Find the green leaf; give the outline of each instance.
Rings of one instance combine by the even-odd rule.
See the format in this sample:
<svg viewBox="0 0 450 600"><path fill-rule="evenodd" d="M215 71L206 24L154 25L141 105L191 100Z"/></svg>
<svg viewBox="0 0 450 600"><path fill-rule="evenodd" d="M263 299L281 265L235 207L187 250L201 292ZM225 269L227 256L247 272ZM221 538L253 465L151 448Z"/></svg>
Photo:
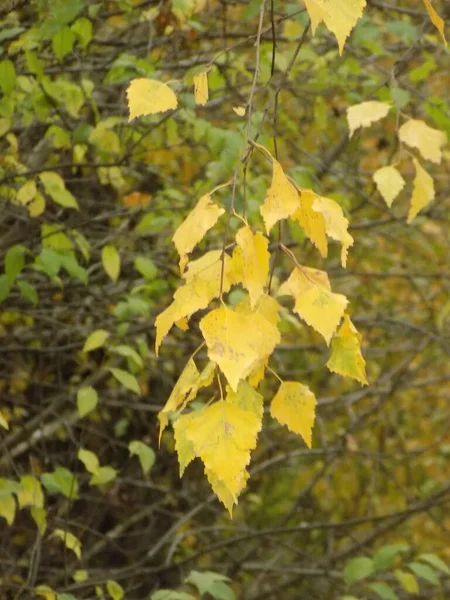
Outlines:
<svg viewBox="0 0 450 600"><path fill-rule="evenodd" d="M109 594L113 599L114 600L120 600L122 599L124 595L124 591L121 585L115 581L111 580L109 580L106 584L106 588Z"/></svg>
<svg viewBox="0 0 450 600"><path fill-rule="evenodd" d="M117 251L114 245L110 244L104 246L102 250L102 263L105 271L112 281L117 281L120 273L120 256Z"/></svg>
<svg viewBox="0 0 450 600"><path fill-rule="evenodd" d="M82 418L93 410L94 410L97 405L98 401L98 395L95 389L90 386L79 389L77 395L77 405L78 411L80 418Z"/></svg>
<svg viewBox="0 0 450 600"><path fill-rule="evenodd" d="M81 543L76 536L69 532L65 530L59 529L55 529L51 537L56 537L62 540L65 545L68 549L73 551L79 560L81 559Z"/></svg>
<svg viewBox="0 0 450 600"><path fill-rule="evenodd" d="M10 494L8 495L0 495L0 517L4 518L9 526L13 524L15 516L16 510L16 503L14 497Z"/></svg>
<svg viewBox="0 0 450 600"><path fill-rule="evenodd" d="M44 497L41 485L38 479L37 479L31 475L26 475L21 477L20 482L21 488L17 495L20 508L31 506L42 508L44 504Z"/></svg>
<svg viewBox="0 0 450 600"><path fill-rule="evenodd" d="M220 574L214 572L208 571L204 572L192 571L186 579L186 583L190 583L196 587L201 595L208 593L215 598L218 597L213 595L212 591L216 583L221 582L229 581L229 578ZM234 595L229 598L234 598ZM223 600L229 600L224 598Z"/></svg>
<svg viewBox="0 0 450 600"><path fill-rule="evenodd" d="M92 22L88 19L84 17L80 17L72 26L71 29L78 39L79 45L83 50L88 45L92 38Z"/></svg>
<svg viewBox="0 0 450 600"><path fill-rule="evenodd" d="M104 345L109 336L109 332L103 329L98 329L89 335L83 347L82 352L87 353L100 347Z"/></svg>
<svg viewBox="0 0 450 600"><path fill-rule="evenodd" d="M145 475L149 472L155 462L155 453L153 449L143 442L138 440L130 441L128 448L131 456L133 455L137 455L139 459L142 469Z"/></svg>
<svg viewBox="0 0 450 600"><path fill-rule="evenodd" d="M92 485L103 485L112 481L117 477L117 471L113 467L107 466L103 466L98 468L91 478L89 484Z"/></svg>
<svg viewBox="0 0 450 600"><path fill-rule="evenodd" d="M151 600L197 600L193 595L183 592L178 592L173 590L165 589L161 589L151 595Z"/></svg>
<svg viewBox="0 0 450 600"><path fill-rule="evenodd" d="M425 554L421 554L418 558L418 560L427 562L433 567L438 570L450 576L450 570L446 563L442 559L435 555L430 553Z"/></svg>
<svg viewBox="0 0 450 600"><path fill-rule="evenodd" d="M55 33L52 39L52 48L55 55L60 62L68 54L72 51L73 47L76 37L74 32L67 25Z"/></svg>
<svg viewBox="0 0 450 600"><path fill-rule="evenodd" d="M420 590L419 589L419 585L414 575L405 571L397 569L394 571L394 575L402 586L405 591L411 594L418 594Z"/></svg>
<svg viewBox="0 0 450 600"><path fill-rule="evenodd" d="M41 474L41 482L49 493L60 493L70 499L74 499L78 498L78 482L75 474L65 467L58 467L52 472Z"/></svg>
<svg viewBox="0 0 450 600"><path fill-rule="evenodd" d="M17 276L20 274L24 267L25 263L25 254L27 250L25 246L19 244L10 247L7 251L5 258L5 273L8 279L9 287L13 284Z"/></svg>
<svg viewBox="0 0 450 600"><path fill-rule="evenodd" d="M100 466L99 461L96 455L92 452L83 448L79 450L77 455L79 460L83 463L87 471L91 473L91 474L95 474L98 470Z"/></svg>
<svg viewBox="0 0 450 600"><path fill-rule="evenodd" d="M135 392L137 395L141 395L141 391L137 379L130 373L121 369L115 368L110 368L109 370L114 377L125 387L131 391Z"/></svg>
<svg viewBox="0 0 450 600"><path fill-rule="evenodd" d="M375 592L378 596L384 600L399 600L397 595L391 587L387 584L383 582L377 582L373 583L370 583L368 586L371 590Z"/></svg>
<svg viewBox="0 0 450 600"><path fill-rule="evenodd" d="M134 259L134 264L136 269L145 279L150 280L154 279L158 274L158 270L153 261L149 258L141 256L139 256Z"/></svg>
<svg viewBox="0 0 450 600"><path fill-rule="evenodd" d="M6 96L14 90L16 79L16 73L14 65L12 61L8 59L0 61L0 88Z"/></svg>
<svg viewBox="0 0 450 600"><path fill-rule="evenodd" d="M409 546L405 544L400 543L398 544L387 545L383 547L375 554L373 559L374 565L375 570L379 570L386 569L392 566L392 564L397 555L408 550Z"/></svg>
<svg viewBox="0 0 450 600"><path fill-rule="evenodd" d="M7 297L9 295L10 289L8 281L8 277L5 275L0 275L0 303L4 301Z"/></svg>
<svg viewBox="0 0 450 600"><path fill-rule="evenodd" d="M439 580L434 570L430 566L415 562L411 562L408 566L415 574L417 576L427 581L433 585L439 585Z"/></svg>
<svg viewBox="0 0 450 600"><path fill-rule="evenodd" d="M23 298L35 306L38 304L39 299L38 294L35 288L30 284L26 281L20 279L17 283L18 288Z"/></svg>
<svg viewBox="0 0 450 600"><path fill-rule="evenodd" d="M112 351L122 356L132 359L138 367L143 367L143 362L141 357L131 346L125 345L120 345L113 348L112 347Z"/></svg>
<svg viewBox="0 0 450 600"><path fill-rule="evenodd" d="M65 593L60 593L62 594L57 594L56 600L77 600L77 598L71 594Z"/></svg>
<svg viewBox="0 0 450 600"><path fill-rule="evenodd" d="M30 514L34 521L42 537L47 529L47 514L46 510L42 507L32 507L30 510Z"/></svg>
<svg viewBox="0 0 450 600"><path fill-rule="evenodd" d="M80 209L78 203L74 196L66 189L64 181L60 175L52 171L47 171L39 174L39 178L46 192L52 199L57 204L66 208ZM70 247L72 248L74 244L70 243Z"/></svg>
<svg viewBox="0 0 450 600"><path fill-rule="evenodd" d="M366 578L371 575L374 571L374 567L373 560L369 558L365 557L358 557L348 562L345 567L343 577L344 575L344 580L347 585L350 585L358 581Z"/></svg>
<svg viewBox="0 0 450 600"><path fill-rule="evenodd" d="M21 489L21 484L13 480L2 478L0 478L0 498L6 496L13 494L17 494Z"/></svg>

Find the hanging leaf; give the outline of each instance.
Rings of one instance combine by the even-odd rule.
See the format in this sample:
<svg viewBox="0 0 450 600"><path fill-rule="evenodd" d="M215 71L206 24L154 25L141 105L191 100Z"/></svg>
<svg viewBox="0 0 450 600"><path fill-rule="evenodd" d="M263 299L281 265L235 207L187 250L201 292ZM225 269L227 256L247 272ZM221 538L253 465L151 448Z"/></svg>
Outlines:
<svg viewBox="0 0 450 600"><path fill-rule="evenodd" d="M313 210L321 214L324 220L326 233L328 237L341 243L341 263L343 267L346 267L347 262L348 250L354 243L353 237L348 232L349 222L345 217L341 206L334 200L316 195L312 205Z"/></svg>
<svg viewBox="0 0 450 600"><path fill-rule="evenodd" d="M121 261L120 256L115 246L111 244L106 244L102 249L101 255L102 257L102 263L105 271L112 281L117 281L120 273L120 269Z"/></svg>
<svg viewBox="0 0 450 600"><path fill-rule="evenodd" d="M338 332L333 338L331 344L331 355L327 363L329 370L345 377L349 377L354 379L365 385L368 385L365 370L365 362L361 352L360 344L362 338L348 316L345 314L343 323Z"/></svg>
<svg viewBox="0 0 450 600"><path fill-rule="evenodd" d="M91 412L96 408L98 401L98 395L95 389L90 386L79 388L77 395L77 405L78 411L80 418L82 418Z"/></svg>
<svg viewBox="0 0 450 600"><path fill-rule="evenodd" d="M144 475L147 475L155 462L155 453L153 449L149 446L143 442L139 440L134 440L129 443L128 447L130 456L137 455Z"/></svg>
<svg viewBox="0 0 450 600"><path fill-rule="evenodd" d="M138 382L135 376L127 371L117 368L112 368L112 367L108 369L112 375L125 387L131 391L132 391L138 395L141 395L141 390Z"/></svg>
<svg viewBox="0 0 450 600"><path fill-rule="evenodd" d="M82 350L82 352L87 353L92 351L104 345L109 336L109 332L102 329L98 329L91 333L86 340Z"/></svg>
<svg viewBox="0 0 450 600"><path fill-rule="evenodd" d="M439 164L442 159L442 147L447 143L447 137L444 132L430 127L422 120L411 119L400 127L398 133L400 141L418 150L424 159Z"/></svg>
<svg viewBox="0 0 450 600"><path fill-rule="evenodd" d="M425 170L421 165L418 160L414 158L413 161L416 173L416 174L413 184L413 192L410 203L410 208L408 213L407 222L409 224L416 217L419 212L425 208L434 200L435 196L434 183L433 179Z"/></svg>
<svg viewBox="0 0 450 600"><path fill-rule="evenodd" d="M368 101L355 105L351 106L347 108L347 118L350 132L349 137L351 138L356 130L361 127L367 127L387 116L387 115L392 106L389 103L376 101Z"/></svg>
<svg viewBox="0 0 450 600"><path fill-rule="evenodd" d="M141 116L145 116L167 111L177 108L177 99L175 93L167 84L154 80L142 78L138 78L131 81L127 89L128 104L129 110L129 121Z"/></svg>
<svg viewBox="0 0 450 600"><path fill-rule="evenodd" d="M269 274L269 265L270 255L268 251L268 245L269 241L260 231L253 234L249 227L245 226L239 230L236 236L236 240L237 246L233 255L233 260L239 273L239 277L242 281L243 287L249 291L249 295L251 308L253 308L259 298L263 293Z"/></svg>
<svg viewBox="0 0 450 600"><path fill-rule="evenodd" d="M273 173L271 185L266 194L264 202L260 208L260 211L264 221L267 233L269 233L273 226L279 221L287 218L294 214L300 205L298 192L285 174L279 162L272 158L273 164Z"/></svg>
<svg viewBox="0 0 450 600"><path fill-rule="evenodd" d="M273 399L271 404L270 411L271 415L283 425L287 426L289 430L300 435L304 440L308 447L311 448L312 438L312 433L315 417L316 398L309 388L297 382L291 381L286 381L281 384L277 393Z"/></svg>
<svg viewBox="0 0 450 600"><path fill-rule="evenodd" d="M44 504L44 496L41 485L38 479L31 475L25 475L21 477L20 482L21 489L17 494L17 498L20 508L29 507L27 506L43 508Z"/></svg>
<svg viewBox="0 0 450 600"><path fill-rule="evenodd" d="M418 582L415 576L411 573L397 569L395 569L394 574L397 579L405 591L410 594L419 594L420 590Z"/></svg>
<svg viewBox="0 0 450 600"><path fill-rule="evenodd" d="M447 46L447 42L445 36L444 29L445 31L445 24L444 20L440 17L431 4L430 0L423 0L426 9L432 22L437 29L442 39L445 46Z"/></svg>
<svg viewBox="0 0 450 600"><path fill-rule="evenodd" d="M15 518L16 510L16 503L14 498L12 494L0 494L0 517L4 518L10 527L13 523Z"/></svg>
<svg viewBox="0 0 450 600"><path fill-rule="evenodd" d="M81 543L79 539L74 535L66 530L60 529L56 529L51 536L61 539L65 545L67 549L72 550L79 560L81 560Z"/></svg>
<svg viewBox="0 0 450 600"><path fill-rule="evenodd" d="M304 230L305 234L316 247L319 251L322 257L326 257L328 253L328 244L326 234L326 226L324 217L320 212L313 210L313 205L317 196L312 190L302 189L300 193L300 207L292 216L293 220L297 220Z"/></svg>
<svg viewBox="0 0 450 600"><path fill-rule="evenodd" d="M377 186L377 188L388 206L391 207L393 202L405 185L405 181L397 169L393 166L386 166L379 169L374 173L373 178Z"/></svg>
<svg viewBox="0 0 450 600"><path fill-rule="evenodd" d="M209 97L208 88L208 83L207 74L208 70L194 76L194 93L195 101L197 105L204 106L207 102Z"/></svg>

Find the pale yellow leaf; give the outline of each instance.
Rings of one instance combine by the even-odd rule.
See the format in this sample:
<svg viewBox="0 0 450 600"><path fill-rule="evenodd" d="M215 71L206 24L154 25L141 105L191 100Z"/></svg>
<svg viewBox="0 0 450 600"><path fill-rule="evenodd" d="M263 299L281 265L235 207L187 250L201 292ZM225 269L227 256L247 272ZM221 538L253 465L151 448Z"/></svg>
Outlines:
<svg viewBox="0 0 450 600"><path fill-rule="evenodd" d="M312 190L302 189L300 195L300 208L291 217L300 223L306 235L317 248L322 256L326 257L328 253L328 244L326 236L326 229L324 217L320 212L313 210L313 203L317 196Z"/></svg>
<svg viewBox="0 0 450 600"><path fill-rule="evenodd" d="M103 329L98 329L91 333L86 340L82 350L82 352L87 353L96 349L104 345L109 336L109 332Z"/></svg>
<svg viewBox="0 0 450 600"><path fill-rule="evenodd" d="M334 33L338 42L340 54L342 53L345 41L361 16L366 5L366 0L304 0L307 9L311 19L312 27L314 33L319 23L323 21L329 30Z"/></svg>
<svg viewBox="0 0 450 600"><path fill-rule="evenodd" d="M127 89L128 104L129 110L129 122L135 118L167 111L177 108L177 99L175 94L171 88L165 83L154 80L142 78L138 78L131 81Z"/></svg>
<svg viewBox="0 0 450 600"><path fill-rule="evenodd" d="M225 486L235 500L245 484L244 471L250 460L250 451L256 447L257 436L261 428L262 420L253 413L242 409L237 406L224 401L220 401L194 413L186 428L186 435L193 445L196 455L203 461L205 468L212 472Z"/></svg>
<svg viewBox="0 0 450 600"><path fill-rule="evenodd" d="M228 385L227 388L227 392L226 401L236 405L243 409L253 413L260 419L262 419L264 407L263 405L264 401L263 396L256 391L249 382L244 380L240 381L236 392L232 390Z"/></svg>
<svg viewBox="0 0 450 600"><path fill-rule="evenodd" d="M288 279L280 285L277 296L290 295L296 298L305 293L310 289L317 286L325 289L331 292L331 288L327 272L302 266L294 268Z"/></svg>
<svg viewBox="0 0 450 600"><path fill-rule="evenodd" d="M20 482L21 488L17 495L17 498L20 508L23 508L29 506L41 508L44 506L44 497L41 485L38 479L30 475L21 476Z"/></svg>
<svg viewBox="0 0 450 600"><path fill-rule="evenodd" d="M239 302L235 308L236 312L241 312L249 314L255 313L259 313L274 325L277 325L279 320L279 312L281 308L278 302L275 298L264 293L258 299L253 309L250 304L250 300L248 296L246 296Z"/></svg>
<svg viewBox="0 0 450 600"><path fill-rule="evenodd" d="M252 309L263 292L268 279L270 255L268 251L268 245L269 241L260 231L253 234L249 227L245 226L240 229L236 235L236 240L237 246L233 255L233 260L237 261L241 264L236 267L241 274L243 287L249 291L250 303Z"/></svg>
<svg viewBox="0 0 450 600"><path fill-rule="evenodd" d="M304 440L308 447L311 447L312 439L312 433L315 417L316 400L315 396L308 387L293 381L287 381L281 383L280 387L271 404L270 411L271 415L282 424L287 426L289 430L300 435Z"/></svg>
<svg viewBox="0 0 450 600"><path fill-rule="evenodd" d="M345 377L349 377L358 381L362 384L368 385L365 370L365 361L362 355L360 345L361 337L348 316L349 315L345 315L343 323L332 340L331 345L331 355L327 363L329 370Z"/></svg>
<svg viewBox="0 0 450 600"><path fill-rule="evenodd" d="M285 174L279 162L273 159L273 173L271 185L266 194L264 202L260 208L260 211L264 221L267 233L269 233L273 226L279 221L287 218L294 214L300 205L299 196L298 192Z"/></svg>
<svg viewBox="0 0 450 600"><path fill-rule="evenodd" d="M317 196L313 202L312 207L314 211L321 213L324 219L327 236L341 243L341 265L346 268L348 248L352 246L354 242L353 238L348 232L349 222L345 217L341 206L335 201L325 197Z"/></svg>
<svg viewBox="0 0 450 600"><path fill-rule="evenodd" d="M348 301L346 297L342 295L333 293L323 288L317 287L312 287L309 291L297 298L294 309L304 321L322 335L328 344L336 330L344 314Z"/></svg>
<svg viewBox="0 0 450 600"><path fill-rule="evenodd" d="M409 223L416 217L419 212L429 205L431 201L435 198L435 192L433 178L427 173L418 160L414 158L413 160L415 168L416 174L413 184L413 192L410 203L410 207L407 219L407 223Z"/></svg>
<svg viewBox="0 0 450 600"><path fill-rule="evenodd" d="M397 169L393 166L386 166L380 168L374 173L373 178L380 193L388 206L391 207L393 202L405 185L405 181Z"/></svg>
<svg viewBox="0 0 450 600"><path fill-rule="evenodd" d="M194 76L194 93L195 101L197 105L204 106L207 102L209 97L208 88L207 71L206 71Z"/></svg>
<svg viewBox="0 0 450 600"><path fill-rule="evenodd" d="M445 45L447 45L447 41L446 41L444 29L445 29L445 23L444 21L435 10L432 5L430 0L423 0L424 4L429 15L430 19L439 32Z"/></svg>
<svg viewBox="0 0 450 600"><path fill-rule="evenodd" d="M422 120L411 119L402 125L399 130L398 134L401 141L411 147L418 149L423 158L432 162L439 164L442 158L442 147L447 143L447 137L445 132L430 127Z"/></svg>
<svg viewBox="0 0 450 600"><path fill-rule="evenodd" d="M367 101L347 108L347 117L350 133L350 139L356 130L361 127L367 127L387 116L391 106L389 103L377 101Z"/></svg>
<svg viewBox="0 0 450 600"><path fill-rule="evenodd" d="M271 354L280 340L280 335L276 326L271 323L259 313L246 313L235 311L226 307L222 307L212 311L203 318L200 323L200 328L207 345L209 358L218 364L228 381L232 389L236 391L240 380L245 379L260 362Z"/></svg>
<svg viewBox="0 0 450 600"><path fill-rule="evenodd" d="M212 202L210 194L206 194L200 198L196 205L176 231L173 237L174 244L180 256L180 269L182 273L188 260L187 256L203 238L209 229L215 225L218 219L225 211Z"/></svg>
<svg viewBox="0 0 450 600"><path fill-rule="evenodd" d="M248 381L252 387L257 388L262 380L264 380L266 367L267 367L268 359L261 361L254 368L251 372L248 377Z"/></svg>
<svg viewBox="0 0 450 600"><path fill-rule="evenodd" d="M81 557L81 543L79 539L73 534L65 530L59 529L55 529L51 537L56 537L63 541L67 549L72 550L80 561Z"/></svg>
<svg viewBox="0 0 450 600"><path fill-rule="evenodd" d="M244 116L246 112L246 110L244 106L236 106L238 107L233 107L233 111L234 111L236 115L240 116Z"/></svg>
<svg viewBox="0 0 450 600"><path fill-rule="evenodd" d="M120 273L120 269L121 261L120 256L115 246L111 244L106 244L102 249L101 255L102 259L102 263L105 271L112 281L117 281Z"/></svg>

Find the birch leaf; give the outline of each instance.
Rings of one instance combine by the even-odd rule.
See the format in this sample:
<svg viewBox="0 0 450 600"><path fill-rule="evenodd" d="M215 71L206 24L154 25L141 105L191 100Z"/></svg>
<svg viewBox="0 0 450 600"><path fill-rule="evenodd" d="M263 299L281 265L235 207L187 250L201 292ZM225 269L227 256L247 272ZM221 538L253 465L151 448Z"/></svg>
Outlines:
<svg viewBox="0 0 450 600"><path fill-rule="evenodd" d="M67 549L69 549L73 551L79 560L81 560L81 542L76 536L69 532L61 529L56 529L51 536L61 539L65 545Z"/></svg>
<svg viewBox="0 0 450 600"><path fill-rule="evenodd" d="M105 271L112 281L117 281L120 273L120 265L121 263L120 256L115 246L111 244L106 244L102 249L101 255L102 259L102 263Z"/></svg>
<svg viewBox="0 0 450 600"><path fill-rule="evenodd" d="M209 359L216 362L224 374L233 390L237 391L239 381L246 378L255 366L271 354L280 340L278 328L258 313L244 313L232 310L226 307L222 307L212 311L201 320L200 327L207 346Z"/></svg>
<svg viewBox="0 0 450 600"><path fill-rule="evenodd" d="M6 495L8 494L2 494L0 497L0 517L4 518L9 526L13 524L16 512L16 503L14 498L12 494Z"/></svg>
<svg viewBox="0 0 450 600"><path fill-rule="evenodd" d="M430 203L435 197L434 183L432 178L421 165L419 161L414 158L413 161L416 173L416 174L413 184L413 192L410 204L410 208L407 219L408 225L416 217L418 213L430 204Z"/></svg>
<svg viewBox="0 0 450 600"><path fill-rule="evenodd" d="M205 474L214 492L218 498L227 509L231 518L234 505L237 505L237 495L245 488L249 475L248 471L244 469L241 473L238 486L239 491L237 494L233 495L223 481L217 477L213 471L205 468Z"/></svg>
<svg viewBox="0 0 450 600"><path fill-rule="evenodd" d="M269 265L270 255L268 251L268 246L269 240L260 232L253 234L249 227L245 226L239 230L236 236L237 246L232 259L241 264L235 267L240 271L243 285L249 292L250 302L252 309L263 292L267 281L269 271Z"/></svg>
<svg viewBox="0 0 450 600"><path fill-rule="evenodd" d="M197 105L203 106L207 103L209 96L208 88L207 71L206 71L194 76L194 95L195 101Z"/></svg>
<svg viewBox="0 0 450 600"><path fill-rule="evenodd" d="M386 166L380 168L374 173L373 178L380 193L388 206L391 207L393 202L405 185L405 181L397 169L393 166Z"/></svg>
<svg viewBox="0 0 450 600"><path fill-rule="evenodd" d="M437 29L446 47L447 43L444 31L445 27L445 23L444 21L435 10L431 4L430 0L423 0L426 9L432 22Z"/></svg>
<svg viewBox="0 0 450 600"><path fill-rule="evenodd" d="M109 332L102 329L98 329L91 333L86 340L82 350L82 352L87 353L96 349L104 345L109 336Z"/></svg>
<svg viewBox="0 0 450 600"><path fill-rule="evenodd" d="M225 211L212 202L211 195L207 194L200 198L196 205L176 231L173 237L174 244L180 256L180 270L183 272L188 260L187 256L203 238L209 229L215 225L218 219Z"/></svg>
<svg viewBox="0 0 450 600"><path fill-rule="evenodd" d="M180 477L183 475L186 468L196 457L196 453L192 441L187 436L186 429L188 425L195 416L195 411L184 415L181 415L173 425L175 444L175 448L178 457L180 472Z"/></svg>
<svg viewBox="0 0 450 600"><path fill-rule="evenodd" d="M247 381L240 381L236 392L231 389L232 388L227 387L227 392L226 401L254 414L260 419L262 419L264 407L263 405L264 401L263 396L256 391Z"/></svg>
<svg viewBox="0 0 450 600"><path fill-rule="evenodd" d="M177 107L177 99L175 93L167 84L154 80L142 78L138 78L131 81L127 89L128 104L129 110L129 122L137 117L150 115L178 108Z"/></svg>
<svg viewBox="0 0 450 600"><path fill-rule="evenodd" d="M298 193L285 174L279 162L273 159L273 173L271 185L266 194L264 202L260 209L266 228L268 234L272 228L279 220L289 218L300 206Z"/></svg>
<svg viewBox="0 0 450 600"><path fill-rule="evenodd" d="M301 190L300 197L300 208L291 217L300 223L306 235L319 251L322 257L326 257L328 253L328 244L326 234L326 230L325 219L321 213L313 210L313 204L317 196L312 190Z"/></svg>
<svg viewBox="0 0 450 600"><path fill-rule="evenodd" d="M418 150L424 159L439 164L442 159L442 147L446 144L447 138L446 134L442 131L430 127L422 120L411 119L400 127L398 134L401 141L409 146Z"/></svg>
<svg viewBox="0 0 450 600"><path fill-rule="evenodd" d="M366 101L347 108L347 118L350 131L349 137L351 138L356 130L361 127L367 127L387 116L390 109L391 105L385 102L373 101Z"/></svg>
<svg viewBox="0 0 450 600"><path fill-rule="evenodd" d="M315 416L316 399L315 396L308 387L293 381L282 382L271 404L270 413L280 423L287 426L289 430L300 435L304 440L308 447L311 448L312 438L312 429L314 424Z"/></svg>
<svg viewBox="0 0 450 600"><path fill-rule="evenodd" d="M361 337L357 330L347 315L345 315L343 323L338 332L331 342L331 356L327 363L329 370L345 377L353 378L363 384L368 385L365 370L365 362L361 352Z"/></svg>
<svg viewBox="0 0 450 600"><path fill-rule="evenodd" d="M353 238L348 232L349 221L345 217L341 206L333 200L325 197L316 196L312 206L314 211L321 213L324 219L326 232L328 237L341 243L341 265L346 268L348 248L352 246L354 242Z"/></svg>
<svg viewBox="0 0 450 600"><path fill-rule="evenodd" d="M44 497L41 485L38 479L37 479L31 475L24 475L20 480L21 489L17 494L17 498L20 508L23 508L29 506L43 508L44 504Z"/></svg>

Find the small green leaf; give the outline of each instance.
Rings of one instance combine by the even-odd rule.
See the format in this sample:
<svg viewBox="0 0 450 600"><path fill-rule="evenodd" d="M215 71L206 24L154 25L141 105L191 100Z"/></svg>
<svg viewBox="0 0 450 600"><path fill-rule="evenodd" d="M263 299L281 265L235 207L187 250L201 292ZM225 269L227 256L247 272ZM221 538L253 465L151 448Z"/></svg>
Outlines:
<svg viewBox="0 0 450 600"><path fill-rule="evenodd" d="M385 569L391 567L393 562L397 555L408 550L409 546L405 544L400 543L398 544L387 545L383 547L375 554L373 559L374 565L375 570L380 570Z"/></svg>
<svg viewBox="0 0 450 600"><path fill-rule="evenodd" d="M10 495L4 495L0 496L0 517L4 518L9 526L13 524L15 516L16 510L16 504L15 500L13 496L9 494Z"/></svg>
<svg viewBox="0 0 450 600"><path fill-rule="evenodd" d="M139 256L134 259L134 264L136 269L145 279L150 280L154 279L158 274L158 270L153 261L149 258L141 256Z"/></svg>
<svg viewBox="0 0 450 600"><path fill-rule="evenodd" d="M71 28L74 33L78 39L80 47L83 49L88 45L92 38L92 29L93 31L92 23L90 20L84 17L81 17L73 24Z"/></svg>
<svg viewBox="0 0 450 600"><path fill-rule="evenodd" d="M103 329L98 329L89 335L83 347L82 352L87 353L100 347L104 345L109 336L109 332Z"/></svg>
<svg viewBox="0 0 450 600"><path fill-rule="evenodd" d="M47 514L46 510L42 507L31 507L30 514L34 521L42 537L47 529Z"/></svg>
<svg viewBox="0 0 450 600"><path fill-rule="evenodd" d="M80 449L78 452L78 458L84 465L87 471L93 474L97 473L100 466L97 456L92 452L88 450L84 449Z"/></svg>
<svg viewBox="0 0 450 600"><path fill-rule="evenodd" d="M23 298L35 306L38 304L39 299L38 294L35 288L30 284L26 281L20 279L17 283L18 288Z"/></svg>
<svg viewBox="0 0 450 600"><path fill-rule="evenodd" d="M7 297L9 295L10 289L8 281L8 277L4 274L0 276L0 303L4 301Z"/></svg>
<svg viewBox="0 0 450 600"><path fill-rule="evenodd" d="M112 351L122 356L132 359L138 367L143 367L143 362L141 357L131 346L125 345L120 345L113 348L112 347Z"/></svg>
<svg viewBox="0 0 450 600"><path fill-rule="evenodd" d="M67 25L56 32L52 39L52 48L55 55L60 62L68 54L72 51L75 40L75 34Z"/></svg>
<svg viewBox="0 0 450 600"><path fill-rule="evenodd" d="M427 562L433 567L438 570L450 576L450 570L446 563L442 559L437 556L433 554L427 553L429 554L421 554L418 558L418 560Z"/></svg>
<svg viewBox="0 0 450 600"><path fill-rule="evenodd" d="M121 369L115 368L110 368L109 370L111 373L123 386L141 396L141 391L137 379L133 375L128 372Z"/></svg>
<svg viewBox="0 0 450 600"><path fill-rule="evenodd" d="M76 536L69 532L65 530L59 529L55 529L51 537L56 537L62 540L65 545L68 549L73 551L79 560L81 559L81 543Z"/></svg>
<svg viewBox="0 0 450 600"><path fill-rule="evenodd" d="M98 401L98 395L95 389L89 386L90 387L84 387L79 389L77 395L77 405L78 411L80 418L82 418L93 410L94 410L97 405Z"/></svg>
<svg viewBox="0 0 450 600"><path fill-rule="evenodd" d="M397 569L394 571L394 575L402 586L405 591L411 594L418 594L420 590L419 589L419 585L416 578L413 574Z"/></svg>
<svg viewBox="0 0 450 600"><path fill-rule="evenodd" d="M89 484L92 485L103 485L112 481L117 477L117 471L113 467L107 466L103 466L98 468L91 478Z"/></svg>
<svg viewBox="0 0 450 600"><path fill-rule="evenodd" d="M112 281L117 281L120 273L120 256L116 249L114 245L110 244L104 246L102 250L102 263L105 271Z"/></svg>
<svg viewBox="0 0 450 600"><path fill-rule="evenodd" d="M131 456L133 455L137 455L139 459L144 474L147 474L150 470L155 462L155 453L153 449L143 442L138 440L130 441L128 448Z"/></svg>
<svg viewBox="0 0 450 600"><path fill-rule="evenodd" d="M0 88L6 96L14 90L16 79L16 73L14 65L12 61L8 59L0 61Z"/></svg>
<svg viewBox="0 0 450 600"><path fill-rule="evenodd" d="M218 597L213 595L212 591L217 583L220 582L222 583L229 580L229 578L220 574L214 572L208 571L204 572L192 571L186 579L186 583L190 583L196 587L201 595L208 593L215 598ZM223 600L229 600L224 598L223 598ZM234 599L234 593L232 597Z"/></svg>
<svg viewBox="0 0 450 600"><path fill-rule="evenodd" d="M113 600L120 600L122 599L124 595L124 591L121 585L115 581L111 580L109 580L106 584L106 588L109 594Z"/></svg>
<svg viewBox="0 0 450 600"><path fill-rule="evenodd" d="M373 583L370 583L368 586L371 590L375 592L378 596L384 600L399 600L397 595L391 587L387 584L383 582L377 582Z"/></svg>
<svg viewBox="0 0 450 600"><path fill-rule="evenodd" d="M64 467L56 467L56 469L52 472L42 474L40 478L43 485L49 493L60 493L70 499L74 499L78 498L78 482L74 473Z"/></svg>
<svg viewBox="0 0 450 600"><path fill-rule="evenodd" d="M408 565L411 570L415 573L415 575L427 581L433 585L439 585L439 580L434 570L430 566L415 562L413 562Z"/></svg>
<svg viewBox="0 0 450 600"><path fill-rule="evenodd" d="M24 246L19 244L10 247L7 252L5 258L5 273L7 277L9 286L13 284L17 276L20 274L24 267L25 263L25 254L27 250Z"/></svg>
<svg viewBox="0 0 450 600"><path fill-rule="evenodd" d="M350 585L358 581L366 578L371 575L374 571L374 567L373 560L369 558L363 557L358 557L348 562L345 567L343 577L344 575L344 580L347 585Z"/></svg>
<svg viewBox="0 0 450 600"><path fill-rule="evenodd" d="M44 497L41 485L38 479L37 479L31 475L26 475L20 478L20 482L21 488L17 495L20 508L31 506L42 508L44 504Z"/></svg>

